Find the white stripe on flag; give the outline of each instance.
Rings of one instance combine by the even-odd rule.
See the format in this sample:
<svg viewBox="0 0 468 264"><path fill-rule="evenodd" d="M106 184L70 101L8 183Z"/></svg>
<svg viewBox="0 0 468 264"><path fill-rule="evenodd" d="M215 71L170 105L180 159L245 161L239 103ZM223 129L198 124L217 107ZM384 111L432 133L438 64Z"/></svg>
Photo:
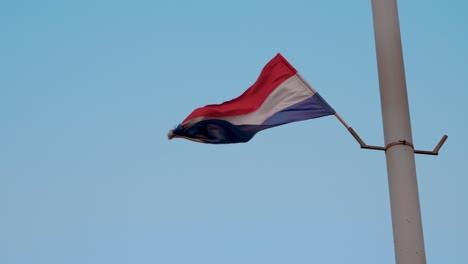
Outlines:
<svg viewBox="0 0 468 264"><path fill-rule="evenodd" d="M282 83L271 93L260 107L260 108L253 112L248 114L238 116L224 117L218 118L206 116L197 117L186 122L183 126L191 126L191 125L204 120L209 119L225 120L235 125L259 125L276 113L300 102L312 96L316 93L310 85L305 82L297 73Z"/></svg>

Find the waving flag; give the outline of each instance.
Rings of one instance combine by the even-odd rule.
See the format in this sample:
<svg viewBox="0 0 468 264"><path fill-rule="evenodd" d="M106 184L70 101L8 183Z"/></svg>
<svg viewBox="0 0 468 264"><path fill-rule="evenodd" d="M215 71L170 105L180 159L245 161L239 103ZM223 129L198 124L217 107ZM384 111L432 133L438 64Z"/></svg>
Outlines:
<svg viewBox="0 0 468 264"><path fill-rule="evenodd" d="M258 131L293 122L321 117L335 114L335 110L299 75L297 71L281 54L277 54L263 69L256 82L240 96L224 103L208 105L195 110L175 129L170 131L168 136L170 140L175 137L187 139L203 143L210 143L215 144L248 142Z"/></svg>

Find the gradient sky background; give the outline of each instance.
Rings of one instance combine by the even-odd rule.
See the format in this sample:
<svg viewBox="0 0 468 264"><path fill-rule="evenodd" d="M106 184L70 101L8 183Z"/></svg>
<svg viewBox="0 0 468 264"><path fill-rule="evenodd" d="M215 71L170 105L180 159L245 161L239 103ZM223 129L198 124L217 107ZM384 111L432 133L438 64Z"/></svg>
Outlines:
<svg viewBox="0 0 468 264"><path fill-rule="evenodd" d="M198 106L226 101L238 96L255 81L263 66L278 52L282 53L360 135L370 145L383 145L383 135L370 1L274 1L140 1L39 1L1 0L0 5L0 264L60 264L145 263L178 264L323 263L394 264L394 254L385 158L382 152L363 150L333 116L295 123L261 132L248 144L206 145L179 139L168 141L165 135ZM436 1L399 1L400 18L414 142L417 149L432 149L444 133L450 135L439 156L417 156L416 160L427 257L429 263L468 263L468 174L467 163L468 135L468 4L466 0Z"/></svg>

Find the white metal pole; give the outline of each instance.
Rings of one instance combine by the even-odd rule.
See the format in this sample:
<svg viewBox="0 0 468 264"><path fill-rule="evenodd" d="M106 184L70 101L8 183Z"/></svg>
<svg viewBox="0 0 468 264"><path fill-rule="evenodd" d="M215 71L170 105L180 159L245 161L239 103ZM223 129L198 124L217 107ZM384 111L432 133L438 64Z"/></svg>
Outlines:
<svg viewBox="0 0 468 264"><path fill-rule="evenodd" d="M396 264L425 264L426 260L417 182L414 155L412 144L412 136L410 120L400 32L397 4L397 0L372 0L372 7L378 69L385 142L386 147L393 143L400 142L400 144L393 145L386 150L386 157L392 220ZM411 144L409 145L401 144L402 140Z"/></svg>

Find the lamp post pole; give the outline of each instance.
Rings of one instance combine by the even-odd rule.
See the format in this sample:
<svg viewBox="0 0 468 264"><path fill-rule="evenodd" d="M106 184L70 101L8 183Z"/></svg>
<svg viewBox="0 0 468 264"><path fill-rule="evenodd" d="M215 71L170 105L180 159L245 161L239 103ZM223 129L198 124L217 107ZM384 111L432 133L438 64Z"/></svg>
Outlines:
<svg viewBox="0 0 468 264"><path fill-rule="evenodd" d="M372 8L380 89L381 103L386 151L386 157L392 220L396 264L425 264L426 261L420 207L412 136L403 59L397 4L396 0L372 0Z"/></svg>

